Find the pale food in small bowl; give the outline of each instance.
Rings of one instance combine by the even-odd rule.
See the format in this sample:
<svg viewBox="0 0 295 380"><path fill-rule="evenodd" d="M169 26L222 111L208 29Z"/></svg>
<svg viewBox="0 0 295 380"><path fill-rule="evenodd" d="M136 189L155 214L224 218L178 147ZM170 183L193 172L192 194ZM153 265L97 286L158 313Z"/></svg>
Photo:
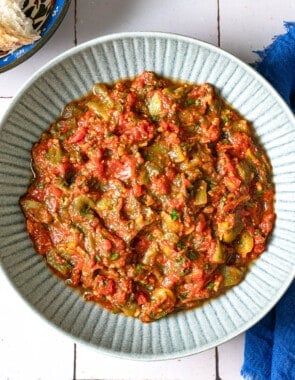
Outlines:
<svg viewBox="0 0 295 380"><path fill-rule="evenodd" d="M0 0L0 73L12 68L23 62L39 50L45 44L58 28L66 13L70 4L70 0Z"/></svg>

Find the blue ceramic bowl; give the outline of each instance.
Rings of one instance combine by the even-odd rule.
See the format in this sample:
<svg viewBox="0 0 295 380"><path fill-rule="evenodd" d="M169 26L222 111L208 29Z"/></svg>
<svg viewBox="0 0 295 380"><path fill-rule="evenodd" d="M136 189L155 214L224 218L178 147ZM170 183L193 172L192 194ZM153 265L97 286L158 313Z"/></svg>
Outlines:
<svg viewBox="0 0 295 380"><path fill-rule="evenodd" d="M49 39L54 33L63 19L69 7L71 0L26 0L24 3L24 11L26 15L32 19L34 29L41 32L40 33L41 38L31 44L23 46L11 52L0 54L0 73L10 69L18 65L27 59L39 50Z"/></svg>

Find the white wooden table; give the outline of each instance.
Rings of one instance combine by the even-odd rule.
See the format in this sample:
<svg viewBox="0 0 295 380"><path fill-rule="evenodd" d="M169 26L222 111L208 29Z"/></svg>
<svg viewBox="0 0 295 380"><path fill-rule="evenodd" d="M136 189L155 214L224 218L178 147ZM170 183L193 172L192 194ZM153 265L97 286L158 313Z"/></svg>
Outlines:
<svg viewBox="0 0 295 380"><path fill-rule="evenodd" d="M133 0L72 0L69 12L56 33L46 45L36 54L18 67L0 75L0 118L20 87L33 73L52 58L75 45L104 34L125 31L160 31L173 32L195 37L221 47L249 63L254 61L257 57L252 51L262 49L270 43L273 36L284 32L283 21L295 21L295 0ZM172 380L213 379L232 380L241 379L240 370L243 360L244 334L218 347L196 355L176 360L156 362L141 362L124 360L104 355L91 348L64 336L32 311L28 305L20 298L0 269L0 380L80 380L93 379Z"/></svg>

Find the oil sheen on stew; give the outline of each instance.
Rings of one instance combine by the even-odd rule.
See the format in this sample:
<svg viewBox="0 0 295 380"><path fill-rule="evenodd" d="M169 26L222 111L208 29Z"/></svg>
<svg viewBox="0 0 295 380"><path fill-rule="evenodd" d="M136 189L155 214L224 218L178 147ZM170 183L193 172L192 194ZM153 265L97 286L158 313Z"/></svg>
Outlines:
<svg viewBox="0 0 295 380"><path fill-rule="evenodd" d="M92 93L65 106L59 119L46 130L32 149L32 161L34 177L26 193L19 202L26 218L27 229L37 252L45 257L47 264L70 286L80 288L85 299L96 302L115 313L121 312L146 322L156 320L170 313L199 305L205 300L215 297L242 280L250 263L264 251L274 223L274 189L271 179L271 166L263 150L256 140L249 123L227 104L210 84L194 84L169 80L150 72L144 72L134 79L121 80L113 84L95 84Z"/></svg>

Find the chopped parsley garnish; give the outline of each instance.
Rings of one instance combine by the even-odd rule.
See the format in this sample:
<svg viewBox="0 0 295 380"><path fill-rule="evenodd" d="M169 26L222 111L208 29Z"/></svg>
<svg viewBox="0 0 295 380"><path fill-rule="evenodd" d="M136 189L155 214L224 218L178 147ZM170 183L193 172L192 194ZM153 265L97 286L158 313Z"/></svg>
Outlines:
<svg viewBox="0 0 295 380"><path fill-rule="evenodd" d="M185 106L189 106L195 104L196 100L191 98L187 98L189 99L186 99L185 104Z"/></svg>
<svg viewBox="0 0 295 380"><path fill-rule="evenodd" d="M198 131L200 127L200 123L196 123L194 127L194 131L197 132Z"/></svg>
<svg viewBox="0 0 295 380"><path fill-rule="evenodd" d="M134 273L136 275L141 273L143 269L143 265L140 263L136 265Z"/></svg>
<svg viewBox="0 0 295 380"><path fill-rule="evenodd" d="M174 221L178 220L179 218L179 214L177 210L175 209L173 209L170 214L171 219Z"/></svg>
<svg viewBox="0 0 295 380"><path fill-rule="evenodd" d="M226 123L230 121L230 116L228 115L224 115L222 118L223 122Z"/></svg>
<svg viewBox="0 0 295 380"><path fill-rule="evenodd" d="M113 261L117 260L120 256L120 254L116 252L112 252L110 256L110 260Z"/></svg>
<svg viewBox="0 0 295 380"><path fill-rule="evenodd" d="M199 254L195 251L190 251L187 253L187 257L191 260L196 260L199 256Z"/></svg>
<svg viewBox="0 0 295 380"><path fill-rule="evenodd" d="M185 245L186 244L182 241L179 241L177 244L177 248L180 250L184 249Z"/></svg>

